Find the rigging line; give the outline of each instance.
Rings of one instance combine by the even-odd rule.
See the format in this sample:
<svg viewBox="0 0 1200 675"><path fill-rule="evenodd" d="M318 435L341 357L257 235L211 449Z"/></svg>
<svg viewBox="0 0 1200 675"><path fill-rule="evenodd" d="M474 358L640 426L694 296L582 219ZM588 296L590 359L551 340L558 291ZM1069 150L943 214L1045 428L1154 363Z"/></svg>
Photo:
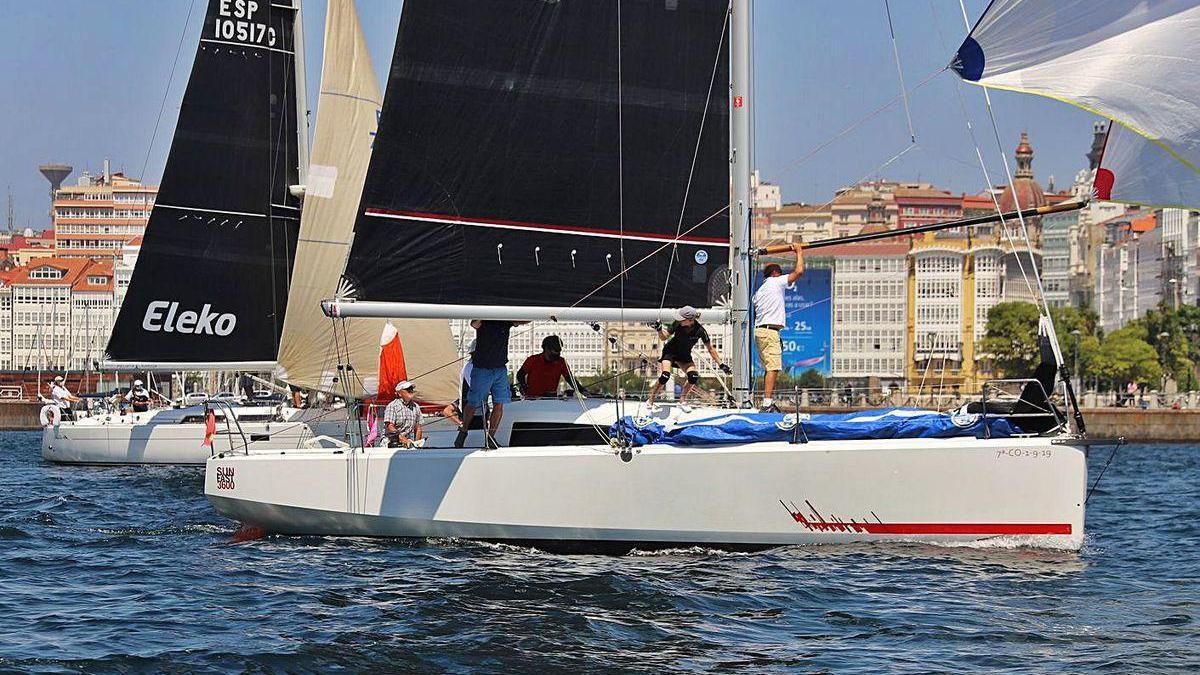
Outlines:
<svg viewBox="0 0 1200 675"><path fill-rule="evenodd" d="M989 188L988 193L992 200L994 207L1001 216L1000 223L1000 231L1015 252L1017 247L1009 229L1008 223L1003 217L1003 212L996 193L989 189L993 184L979 145L973 124L966 107L965 100L961 89L964 85L959 80L954 87L956 98L976 154L984 179L985 185ZM1017 254L1017 263L1023 279L1031 294L1036 294L1029 280L1021 256ZM936 7L931 1L931 10L934 15L934 24L944 51L948 49L943 35L937 22L937 12Z"/></svg>
<svg viewBox="0 0 1200 675"><path fill-rule="evenodd" d="M898 94L865 115L844 127L832 136L817 145L775 174L777 177L782 175L806 162L821 151L828 147L841 138L856 130L875 117L889 109L903 98L903 94ZM909 93L915 92L933 81L948 68L942 67L928 75L912 88Z"/></svg>
<svg viewBox="0 0 1200 675"><path fill-rule="evenodd" d="M671 241L663 244L647 254L625 269L623 273L627 273L674 244L681 238L688 235L722 213L728 211L730 205L726 204L678 235ZM920 146L910 143L901 150L860 177L854 184L860 183L872 175L884 169L901 158L910 151ZM589 298L620 277L622 273L618 273L598 285L571 305L569 307L576 307ZM824 203L822 208L833 203L833 198Z"/></svg>
<svg viewBox="0 0 1200 675"><path fill-rule="evenodd" d="M160 109L152 133L145 157L140 179L145 180L148 163L165 108L184 42L188 32L188 28L196 0L192 0L189 4L188 13L182 30L174 59L171 67L167 85L160 105Z"/></svg>
<svg viewBox="0 0 1200 675"><path fill-rule="evenodd" d="M903 105L911 142L916 143L915 133L912 120L908 97L898 47L893 21L888 0L884 0L885 11L887 19L900 86L901 95L903 99Z"/></svg>
<svg viewBox="0 0 1200 675"><path fill-rule="evenodd" d="M289 133L288 120L295 116L295 105L291 105L289 112L281 116L278 133L273 147L270 152L271 166L267 211L271 251L270 261L271 267L272 327L275 335L274 342L277 354L282 336L282 327L280 323L275 235L274 200L274 192L278 175L277 170L279 155L283 152L285 165L291 160L286 151L288 146L282 139L289 136L295 138L299 144L298 127ZM284 287L284 312L286 313L288 292L291 284L291 265L292 255L286 231L287 225L283 225L282 237L283 241L285 269L283 276ZM294 91L297 74L294 69L295 61L294 54L291 62L284 58L283 87L284 91L283 102L286 108L287 91L290 80L293 88L293 99L298 92ZM274 83L273 59L268 59L268 81ZM283 192L288 192L286 171L285 167Z"/></svg>
<svg viewBox="0 0 1200 675"><path fill-rule="evenodd" d="M1033 261L1033 246L1029 235L1028 226L1025 218L1020 212L1019 196L1007 158L1004 151L988 89L983 87L985 106L988 113L996 143L1014 199L1014 205L1017 210L1022 234L1030 255L1030 264L1033 278L1037 285L1036 296L1039 301L1040 309L1048 319L1050 315L1049 305L1046 300L1041 278L1036 266ZM969 34L971 29L967 17L964 0L959 0L960 8ZM1056 336L1051 322L1049 322L1052 342L1056 342ZM1024 266L1018 253L1017 261L1024 277ZM1058 358L1058 346L1054 343L1053 350ZM1026 276L1026 282L1032 293L1034 291Z"/></svg>
<svg viewBox="0 0 1200 675"><path fill-rule="evenodd" d="M621 0L617 0L617 50L618 72L618 174L619 196L619 226L621 236L619 240L620 270L620 315L622 324L625 324L625 293L626 277L624 273L626 268L625 243L623 150L624 145L623 124L623 58ZM618 420L623 418L623 404L618 398L617 407ZM623 426L619 425L619 435L624 445ZM624 362L624 350L619 348L619 358ZM597 428L607 443L608 438ZM580 395L576 386L576 396ZM707 114L707 101L705 112ZM573 369L570 374L574 376Z"/></svg>
<svg viewBox="0 0 1200 675"><path fill-rule="evenodd" d="M725 38L732 9L732 0L727 7L719 42L710 77L710 82L707 93L694 148L693 154L677 223L676 238L678 240L686 212L695 169L706 124L708 113L725 42ZM677 242L672 249L660 299L659 310L663 308L673 268L673 264L677 254Z"/></svg>

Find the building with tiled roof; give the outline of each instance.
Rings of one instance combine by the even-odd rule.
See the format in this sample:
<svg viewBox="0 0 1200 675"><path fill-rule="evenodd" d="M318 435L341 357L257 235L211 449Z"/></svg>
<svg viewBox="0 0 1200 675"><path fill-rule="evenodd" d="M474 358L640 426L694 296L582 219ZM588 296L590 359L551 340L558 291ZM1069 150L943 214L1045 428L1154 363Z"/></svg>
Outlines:
<svg viewBox="0 0 1200 675"><path fill-rule="evenodd" d="M4 335L0 335L0 364L19 369L58 369L83 370L100 357L107 342L115 315L113 263L83 258L67 258L54 256L36 260L29 265L6 272L7 283L0 290L6 292L0 296L0 313L8 305L9 331L0 322L0 332L10 334L9 349L5 350Z"/></svg>
<svg viewBox="0 0 1200 675"><path fill-rule="evenodd" d="M831 222L834 236L840 237L853 235L858 233L869 224L879 224L889 229L897 228L898 212L893 192L896 184L885 181L863 182L857 185L839 190L830 204Z"/></svg>
<svg viewBox="0 0 1200 675"><path fill-rule="evenodd" d="M820 205L797 203L783 204L778 210L770 214L767 232L768 240L764 245L775 243L808 243L833 236L832 217L828 204Z"/></svg>
<svg viewBox="0 0 1200 675"><path fill-rule="evenodd" d="M898 185L893 192L898 214L898 227L904 228L959 219L963 217L963 202L962 197L924 183L904 183Z"/></svg>

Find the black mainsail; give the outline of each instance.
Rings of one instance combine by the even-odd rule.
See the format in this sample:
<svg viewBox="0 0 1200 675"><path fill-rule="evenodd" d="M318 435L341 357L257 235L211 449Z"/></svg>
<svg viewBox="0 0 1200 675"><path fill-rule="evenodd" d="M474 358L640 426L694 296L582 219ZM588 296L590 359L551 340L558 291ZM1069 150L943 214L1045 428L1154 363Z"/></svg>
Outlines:
<svg viewBox="0 0 1200 675"><path fill-rule="evenodd" d="M297 12L289 2L210 0L203 28L156 203L147 226L138 261L107 348L109 363L148 366L179 364L268 364L276 360L300 215L300 204L288 188L298 182L298 138L293 29Z"/></svg>
<svg viewBox="0 0 1200 675"><path fill-rule="evenodd" d="M406 0L377 136L345 274L353 299L413 305L533 306L608 308L709 307L728 295L729 126L727 0ZM619 280L623 242L627 270L623 291Z"/></svg>

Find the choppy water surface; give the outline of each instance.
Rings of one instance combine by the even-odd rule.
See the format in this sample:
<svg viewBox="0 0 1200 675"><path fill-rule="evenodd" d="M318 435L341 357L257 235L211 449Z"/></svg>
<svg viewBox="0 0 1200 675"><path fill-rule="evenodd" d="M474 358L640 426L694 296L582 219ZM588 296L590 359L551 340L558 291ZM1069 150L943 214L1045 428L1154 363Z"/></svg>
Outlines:
<svg viewBox="0 0 1200 675"><path fill-rule="evenodd" d="M202 495L202 470L174 468L68 468L43 465L35 433L0 434L0 670L31 671L423 671L613 671L714 670L826 672L1200 672L1200 447L1134 446L1122 449L1089 506L1087 547L1080 553L903 545L793 548L751 555L696 551L615 557L558 555L459 541L404 542L339 538L271 538L243 544L230 543L233 524L213 514ZM1092 456L1093 476L1108 454L1103 448Z"/></svg>

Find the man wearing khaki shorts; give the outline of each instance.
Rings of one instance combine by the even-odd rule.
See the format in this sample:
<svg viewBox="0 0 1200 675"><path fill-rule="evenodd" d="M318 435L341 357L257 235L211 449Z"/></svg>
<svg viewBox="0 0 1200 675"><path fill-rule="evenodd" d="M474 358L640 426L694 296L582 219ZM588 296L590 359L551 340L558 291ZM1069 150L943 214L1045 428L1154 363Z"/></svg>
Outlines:
<svg viewBox="0 0 1200 675"><path fill-rule="evenodd" d="M802 245L796 243L793 247L795 255L794 269L785 277L780 265L773 263L767 264L764 269L764 281L753 297L755 317L755 328L754 335L759 356L765 371L764 395L762 401L762 409L766 411L774 409L773 392L777 377L782 368L782 349L780 332L787 324L785 305L785 291L792 287L803 271Z"/></svg>

